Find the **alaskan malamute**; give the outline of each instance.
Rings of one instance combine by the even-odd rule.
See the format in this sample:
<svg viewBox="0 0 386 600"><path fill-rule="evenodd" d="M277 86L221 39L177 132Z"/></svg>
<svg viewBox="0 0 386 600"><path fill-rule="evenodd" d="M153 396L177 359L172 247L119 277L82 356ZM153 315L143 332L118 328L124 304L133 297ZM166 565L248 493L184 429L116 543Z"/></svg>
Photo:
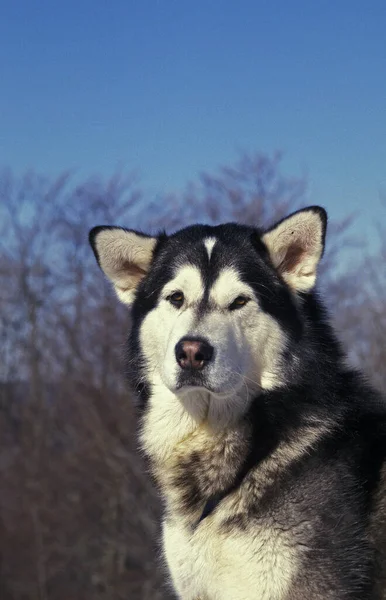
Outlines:
<svg viewBox="0 0 386 600"><path fill-rule="evenodd" d="M94 227L89 237L99 265L113 284L121 301L131 306L132 325L127 348L128 379L141 407L141 442L164 501L163 536L164 555L175 592L182 600L373 600L386 598L386 405L357 372L349 368L314 288L318 265L323 254L327 217L322 207L310 207L294 213L267 230L234 224L190 226L171 235L148 236L133 230L116 227Z"/></svg>

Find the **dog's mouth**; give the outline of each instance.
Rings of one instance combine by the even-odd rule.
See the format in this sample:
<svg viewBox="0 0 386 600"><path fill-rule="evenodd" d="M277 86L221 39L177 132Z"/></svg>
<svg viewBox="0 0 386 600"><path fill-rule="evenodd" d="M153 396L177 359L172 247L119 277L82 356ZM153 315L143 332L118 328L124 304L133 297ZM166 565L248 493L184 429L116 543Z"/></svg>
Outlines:
<svg viewBox="0 0 386 600"><path fill-rule="evenodd" d="M238 394L245 383L242 374L238 374L224 367L225 368L220 370L203 368L204 369L182 369L177 372L168 373L168 370L161 371L161 376L165 385L172 392L180 396L184 396L194 394L209 394L218 398L228 397L235 394Z"/></svg>
<svg viewBox="0 0 386 600"><path fill-rule="evenodd" d="M178 390L185 388L185 387L190 388L209 388L206 376L201 372L184 372L184 371L179 374L177 381L177 386L176 386Z"/></svg>
<svg viewBox="0 0 386 600"><path fill-rule="evenodd" d="M229 394L232 390L224 390L223 387L215 386L209 382L207 378L204 373L197 372L199 373L181 373L178 379L176 387L176 391L181 393L185 393L195 391L208 392L214 395L219 396L225 396Z"/></svg>
<svg viewBox="0 0 386 600"><path fill-rule="evenodd" d="M174 391L178 394L184 395L194 393L208 393L218 398L226 398L238 392L242 384L234 386L217 386L209 383L203 375L199 376L195 375L191 377L188 376L178 380L177 384Z"/></svg>
<svg viewBox="0 0 386 600"><path fill-rule="evenodd" d="M177 395L181 395L181 397L197 394L206 394L214 397L220 399L229 398L236 390L230 390L226 391L218 389L208 385L180 385L176 388L175 392Z"/></svg>

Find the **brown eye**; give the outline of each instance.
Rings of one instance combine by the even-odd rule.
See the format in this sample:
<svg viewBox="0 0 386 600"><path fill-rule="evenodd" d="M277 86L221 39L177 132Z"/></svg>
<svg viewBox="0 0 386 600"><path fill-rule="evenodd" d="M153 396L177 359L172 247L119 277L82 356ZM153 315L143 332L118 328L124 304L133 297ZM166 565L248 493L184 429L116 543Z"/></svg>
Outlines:
<svg viewBox="0 0 386 600"><path fill-rule="evenodd" d="M182 305L184 301L184 296L182 292L175 292L168 297L169 302L175 306L175 307L180 308Z"/></svg>
<svg viewBox="0 0 386 600"><path fill-rule="evenodd" d="M239 296L230 304L229 309L232 310L233 310L241 308L246 305L249 301L249 298L248 298L244 296Z"/></svg>

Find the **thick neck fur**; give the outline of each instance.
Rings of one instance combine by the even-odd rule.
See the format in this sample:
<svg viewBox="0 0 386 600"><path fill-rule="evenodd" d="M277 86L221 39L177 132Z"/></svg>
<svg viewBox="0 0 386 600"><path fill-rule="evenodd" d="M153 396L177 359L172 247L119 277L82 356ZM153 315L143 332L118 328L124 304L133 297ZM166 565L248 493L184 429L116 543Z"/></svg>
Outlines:
<svg viewBox="0 0 386 600"><path fill-rule="evenodd" d="M298 459L309 451L339 421L344 409L340 401L337 373L344 370L340 348L330 328L326 326L324 311L312 297L304 307L307 316L302 339L294 350L295 354L302 353L299 362L291 359L287 374L288 384L269 391L263 390L248 398L214 399L206 392L193 392L180 399L167 389L160 380L154 379L150 383L151 390L143 416L141 439L143 449L150 459L153 472L165 498L167 511L191 522L198 518L208 498L235 487L251 468L260 466L266 482L267 468L271 479L291 461ZM323 408L317 405L316 398L322 396L326 403Z"/></svg>

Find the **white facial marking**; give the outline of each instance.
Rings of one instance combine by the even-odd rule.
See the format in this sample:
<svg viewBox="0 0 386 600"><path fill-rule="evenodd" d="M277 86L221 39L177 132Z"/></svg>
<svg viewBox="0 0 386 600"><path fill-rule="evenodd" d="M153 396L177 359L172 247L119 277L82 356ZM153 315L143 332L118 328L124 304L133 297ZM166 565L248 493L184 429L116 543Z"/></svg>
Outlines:
<svg viewBox="0 0 386 600"><path fill-rule="evenodd" d="M169 391L175 391L178 374L180 370L175 357L175 347L181 338L190 333L194 335L193 327L195 319L195 309L198 302L202 299L204 292L204 284L199 269L191 265L187 265L180 268L173 279L168 282L161 291L160 298L157 306L147 314L142 324L140 333L141 343L146 359L150 379L158 385L161 381ZM176 291L181 291L184 295L184 303L179 309L171 305L167 298Z"/></svg>
<svg viewBox="0 0 386 600"><path fill-rule="evenodd" d="M210 291L210 299L218 306L222 308L230 305L234 301L237 296L244 295L249 298L254 297L254 293L251 287L244 283L240 278L236 270L231 268L223 269L214 283L212 288Z"/></svg>
<svg viewBox="0 0 386 600"><path fill-rule="evenodd" d="M209 237L211 238L207 238L204 240L204 244L207 250L209 260L210 260L213 249L214 246L217 240L215 239L217 238Z"/></svg>
<svg viewBox="0 0 386 600"><path fill-rule="evenodd" d="M192 265L187 265L180 268L173 279L166 284L163 290L162 297L165 298L172 293L176 291L181 291L184 295L186 305L191 305L197 303L202 299L204 292L204 286L201 274L198 268Z"/></svg>
<svg viewBox="0 0 386 600"><path fill-rule="evenodd" d="M276 319L261 309L252 288L241 280L236 270L229 268L222 270L209 293L210 308L203 313L197 312L197 308L204 295L204 282L198 267L187 265L178 270L172 280L167 283L161 291L157 306L147 314L140 328L141 348L146 360L147 375L152 391L150 401L153 407L148 416L150 426L143 431L147 449L152 455L165 455L181 440L191 435L204 419L213 430L217 430L237 420L248 408L251 401L263 389L274 389L283 384L281 359L286 343L286 336ZM190 384L181 387L181 368L176 359L176 344L184 337L204 338L214 349L213 359L204 367L196 385ZM183 292L184 302L178 309L169 302L168 296L177 291ZM250 300L239 309L229 310L230 305L239 295L244 295Z"/></svg>

